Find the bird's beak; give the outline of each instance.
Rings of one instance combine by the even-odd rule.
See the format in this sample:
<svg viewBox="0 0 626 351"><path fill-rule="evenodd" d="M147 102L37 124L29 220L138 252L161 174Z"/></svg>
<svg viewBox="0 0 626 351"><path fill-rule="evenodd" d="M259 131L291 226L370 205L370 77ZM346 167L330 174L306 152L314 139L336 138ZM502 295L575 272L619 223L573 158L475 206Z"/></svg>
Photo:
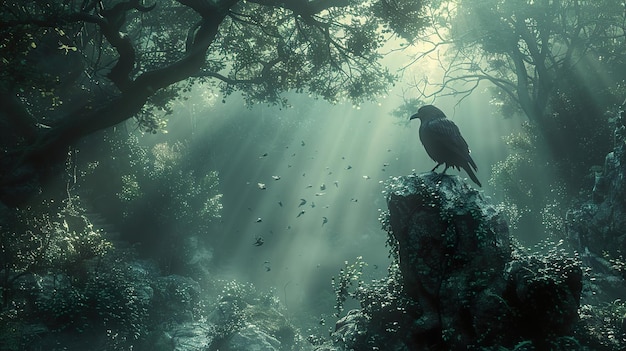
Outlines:
<svg viewBox="0 0 626 351"><path fill-rule="evenodd" d="M417 118L418 118L418 113L414 114L410 117L410 120Z"/></svg>

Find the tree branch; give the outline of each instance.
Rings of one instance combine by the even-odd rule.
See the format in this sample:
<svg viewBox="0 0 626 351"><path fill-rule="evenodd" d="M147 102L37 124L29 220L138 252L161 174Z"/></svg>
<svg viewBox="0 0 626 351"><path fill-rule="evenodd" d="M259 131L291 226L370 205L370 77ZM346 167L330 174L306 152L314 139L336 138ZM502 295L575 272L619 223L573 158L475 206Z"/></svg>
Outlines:
<svg viewBox="0 0 626 351"><path fill-rule="evenodd" d="M118 61L106 76L122 91L128 89L132 80L131 73L135 67L136 59L136 52L132 42L129 37L120 32L121 27L125 24L127 11L136 10L142 12L147 12L155 8L156 2L151 6L145 6L141 5L140 0L129 0L129 1L117 3L110 9L105 9L101 11L101 15L105 20L97 23L100 27L104 36L111 45L115 48L119 55Z"/></svg>
<svg viewBox="0 0 626 351"><path fill-rule="evenodd" d="M276 7L281 7L290 10L295 14L304 17L310 17L332 7L344 7L350 4L348 0L312 0L314 1L305 0L248 0L250 2L265 6Z"/></svg>
<svg viewBox="0 0 626 351"><path fill-rule="evenodd" d="M15 177L21 177L20 172L14 172L18 168L28 164L38 167L45 167L56 161L52 155L63 155L66 148L82 137L94 132L117 124L135 116L143 107L151 96L159 89L164 88L192 76L198 72L204 63L208 48L215 38L220 24L225 17L228 9L213 7L211 11L209 8L198 7L202 20L183 58L164 67L143 73L133 81L127 82L125 87L118 96L111 99L94 110L82 108L68 115L50 129L45 130L33 144L25 149L15 160L13 169L6 169L2 170L1 186L8 186L17 181ZM191 4L195 5L208 3L197 0L180 0L180 4ZM238 1L232 0L228 3L233 5Z"/></svg>

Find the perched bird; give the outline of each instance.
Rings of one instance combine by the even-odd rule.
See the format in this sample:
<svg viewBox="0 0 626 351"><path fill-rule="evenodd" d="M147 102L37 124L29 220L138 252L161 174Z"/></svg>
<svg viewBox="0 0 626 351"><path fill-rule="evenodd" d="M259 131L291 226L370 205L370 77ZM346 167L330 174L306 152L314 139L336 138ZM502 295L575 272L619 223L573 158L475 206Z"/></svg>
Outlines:
<svg viewBox="0 0 626 351"><path fill-rule="evenodd" d="M432 105L425 105L419 109L417 113L411 116L410 120L417 118L421 120L419 132L420 139L427 153L437 164L430 172L433 172L441 165L445 163L445 170L440 174L445 174L446 170L450 167L458 169L463 168L467 173L471 180L480 187L482 186L480 182L474 173L477 169L475 162L471 157L468 145L460 133L459 129L454 122L446 118L445 114L439 109Z"/></svg>

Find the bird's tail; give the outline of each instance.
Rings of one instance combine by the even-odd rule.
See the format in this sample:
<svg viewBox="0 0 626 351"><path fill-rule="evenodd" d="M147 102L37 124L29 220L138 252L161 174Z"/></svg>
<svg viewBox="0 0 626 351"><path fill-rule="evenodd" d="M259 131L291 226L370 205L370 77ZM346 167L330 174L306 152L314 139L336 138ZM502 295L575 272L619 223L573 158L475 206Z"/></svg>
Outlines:
<svg viewBox="0 0 626 351"><path fill-rule="evenodd" d="M481 183L480 182L476 176L474 172L474 170L478 170L475 164L471 158L470 159L471 162L463 165L462 167L466 172L472 181L480 187L482 187Z"/></svg>
<svg viewBox="0 0 626 351"><path fill-rule="evenodd" d="M467 158L467 160L469 164L470 164L474 171L477 171L477 166L476 164L470 155L468 153Z"/></svg>

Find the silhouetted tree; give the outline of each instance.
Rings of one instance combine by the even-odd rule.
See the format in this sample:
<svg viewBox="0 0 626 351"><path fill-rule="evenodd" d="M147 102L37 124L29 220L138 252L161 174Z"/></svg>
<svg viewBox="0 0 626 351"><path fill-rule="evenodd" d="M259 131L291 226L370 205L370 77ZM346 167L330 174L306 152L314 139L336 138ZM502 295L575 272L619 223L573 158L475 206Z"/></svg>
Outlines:
<svg viewBox="0 0 626 351"><path fill-rule="evenodd" d="M429 14L434 25L432 31L423 36L431 46L416 56L416 61L437 52L445 51L436 57L444 69L442 80L418 79L413 86L424 99L445 95L468 96L482 81L490 84L495 100L506 117L521 112L527 117L540 137L537 141L547 144L547 152L563 178L572 188L576 188L591 165L600 163L609 147L608 119L605 114L606 109L623 98L616 95L626 76L624 61L626 34L624 23L626 16L622 1L585 1L573 0L563 1L471 0L467 1L434 1Z"/></svg>

